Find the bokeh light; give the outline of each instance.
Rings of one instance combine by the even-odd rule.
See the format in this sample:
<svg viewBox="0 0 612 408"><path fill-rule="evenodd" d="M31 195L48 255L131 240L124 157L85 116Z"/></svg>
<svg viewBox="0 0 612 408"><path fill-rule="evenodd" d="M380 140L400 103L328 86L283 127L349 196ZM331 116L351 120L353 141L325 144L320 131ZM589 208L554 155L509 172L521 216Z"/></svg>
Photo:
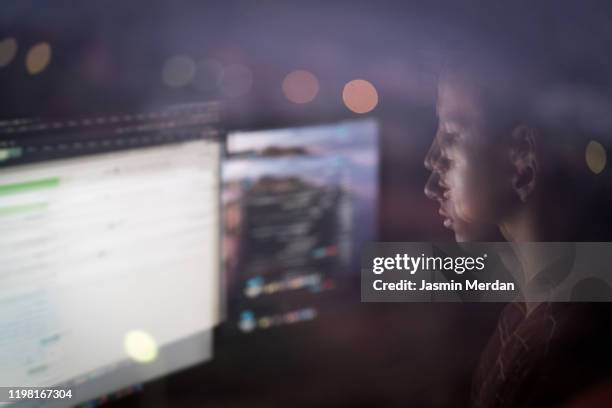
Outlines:
<svg viewBox="0 0 612 408"><path fill-rule="evenodd" d="M155 360L158 354L158 347L153 337L147 332L140 330L132 330L125 335L124 342L124 352L133 360L140 363L149 363Z"/></svg>
<svg viewBox="0 0 612 408"><path fill-rule="evenodd" d="M368 81L361 79L358 79L348 82L344 87L342 96L344 103L348 109L356 113L361 114L372 111L378 105L378 94L373 84Z"/></svg>
<svg viewBox="0 0 612 408"><path fill-rule="evenodd" d="M224 70L222 64L218 61L214 59L205 59L198 62L193 83L195 88L203 92L212 91L219 87L224 77Z"/></svg>
<svg viewBox="0 0 612 408"><path fill-rule="evenodd" d="M164 83L169 87L176 88L184 86L190 83L194 78L196 71L196 65L192 58L182 55L177 55L167 60L164 64L162 71L162 78Z"/></svg>
<svg viewBox="0 0 612 408"><path fill-rule="evenodd" d="M232 98L242 96L249 92L253 83L253 77L251 71L245 66L241 64L233 64L226 67L224 71L223 82L223 93L227 96Z"/></svg>
<svg viewBox="0 0 612 408"><path fill-rule="evenodd" d="M26 56L26 68L28 72L32 75L38 74L44 70L48 65L50 63L52 51L51 50L51 46L45 42L41 42L31 47L28 52Z"/></svg>
<svg viewBox="0 0 612 408"><path fill-rule="evenodd" d="M592 172L596 174L601 173L605 169L607 158L606 150L599 142L595 141L590 141L586 148L585 156L587 165Z"/></svg>
<svg viewBox="0 0 612 408"><path fill-rule="evenodd" d="M14 58L17 52L17 41L13 38L6 38L0 42L0 67L7 66Z"/></svg>
<svg viewBox="0 0 612 408"><path fill-rule="evenodd" d="M304 70L295 70L287 75L283 81L282 86L283 93L288 100L297 104L304 104L310 102L315 98L319 91L319 83L314 74Z"/></svg>

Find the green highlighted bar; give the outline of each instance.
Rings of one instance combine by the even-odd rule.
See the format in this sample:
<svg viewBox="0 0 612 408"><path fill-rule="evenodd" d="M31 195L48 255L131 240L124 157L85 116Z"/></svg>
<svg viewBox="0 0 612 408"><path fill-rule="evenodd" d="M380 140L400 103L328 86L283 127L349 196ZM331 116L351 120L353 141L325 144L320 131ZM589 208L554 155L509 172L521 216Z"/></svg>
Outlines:
<svg viewBox="0 0 612 408"><path fill-rule="evenodd" d="M0 217L13 215L37 211L42 211L48 207L48 203L33 203L31 204L27 204L15 206L5 207L0 207Z"/></svg>
<svg viewBox="0 0 612 408"><path fill-rule="evenodd" d="M21 156L22 154L22 148L18 147L13 147L15 148L0 149L0 161L4 161L13 158L17 158Z"/></svg>
<svg viewBox="0 0 612 408"><path fill-rule="evenodd" d="M0 196L7 195L41 189L57 187L59 185L60 179L59 177L48 178L35 180L24 182L16 183L12 184L0 185Z"/></svg>

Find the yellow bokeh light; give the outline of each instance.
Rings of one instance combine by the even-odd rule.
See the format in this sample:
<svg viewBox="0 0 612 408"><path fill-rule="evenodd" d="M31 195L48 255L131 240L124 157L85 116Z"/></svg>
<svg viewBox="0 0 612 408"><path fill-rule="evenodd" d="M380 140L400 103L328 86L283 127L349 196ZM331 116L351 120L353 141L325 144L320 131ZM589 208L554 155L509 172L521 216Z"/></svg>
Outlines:
<svg viewBox="0 0 612 408"><path fill-rule="evenodd" d="M195 77L197 67L195 61L190 57L182 55L177 55L167 60L164 65L162 71L162 81L169 87L176 88L184 86L190 83Z"/></svg>
<svg viewBox="0 0 612 408"><path fill-rule="evenodd" d="M376 89L373 84L368 81L361 79L357 79L349 82L344 86L343 93L342 95L344 103L348 109L356 113L361 114L372 111L378 105L378 94Z"/></svg>
<svg viewBox="0 0 612 408"><path fill-rule="evenodd" d="M31 47L28 52L26 56L26 66L27 70L31 75L35 75L43 71L47 67L51 60L51 48L49 44L45 42L41 42Z"/></svg>
<svg viewBox="0 0 612 408"><path fill-rule="evenodd" d="M139 363L149 363L155 360L158 355L158 348L154 338L147 332L140 330L132 330L125 335L124 342L124 351L131 359Z"/></svg>
<svg viewBox="0 0 612 408"><path fill-rule="evenodd" d="M17 41L13 38L6 38L0 42L0 67L7 66L14 58L17 52Z"/></svg>
<svg viewBox="0 0 612 408"><path fill-rule="evenodd" d="M218 61L214 59L205 59L198 62L195 75L193 82L194 87L199 90L205 92L217 89L220 85L224 76L224 69L222 64Z"/></svg>
<svg viewBox="0 0 612 408"><path fill-rule="evenodd" d="M606 150L601 144L595 141L590 141L586 148L585 156L587 165L592 172L596 174L601 173L605 169L607 158Z"/></svg>
<svg viewBox="0 0 612 408"><path fill-rule="evenodd" d="M314 74L304 70L297 70L288 74L283 81L282 86L283 93L288 100L297 104L304 104L310 102L315 98L319 91L319 83Z"/></svg>

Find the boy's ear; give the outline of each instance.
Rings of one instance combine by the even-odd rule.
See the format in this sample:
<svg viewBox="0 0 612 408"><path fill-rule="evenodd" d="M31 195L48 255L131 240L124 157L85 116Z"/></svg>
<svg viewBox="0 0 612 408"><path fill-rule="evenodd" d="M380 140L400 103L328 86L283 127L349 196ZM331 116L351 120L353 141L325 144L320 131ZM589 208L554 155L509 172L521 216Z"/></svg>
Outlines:
<svg viewBox="0 0 612 408"><path fill-rule="evenodd" d="M511 184L514 191L522 202L526 202L535 189L538 166L536 154L536 149L537 129L523 125L518 125L512 132L510 146L510 161L512 169L512 175Z"/></svg>

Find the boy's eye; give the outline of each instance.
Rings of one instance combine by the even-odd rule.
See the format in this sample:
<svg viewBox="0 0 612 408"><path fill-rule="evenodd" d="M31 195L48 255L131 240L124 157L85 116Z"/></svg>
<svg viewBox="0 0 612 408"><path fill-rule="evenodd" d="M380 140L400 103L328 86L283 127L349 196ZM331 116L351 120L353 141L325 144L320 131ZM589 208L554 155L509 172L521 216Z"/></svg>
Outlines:
<svg viewBox="0 0 612 408"><path fill-rule="evenodd" d="M455 133L445 132L443 133L442 134L442 140L446 143L451 143L455 141L458 137L458 133Z"/></svg>

